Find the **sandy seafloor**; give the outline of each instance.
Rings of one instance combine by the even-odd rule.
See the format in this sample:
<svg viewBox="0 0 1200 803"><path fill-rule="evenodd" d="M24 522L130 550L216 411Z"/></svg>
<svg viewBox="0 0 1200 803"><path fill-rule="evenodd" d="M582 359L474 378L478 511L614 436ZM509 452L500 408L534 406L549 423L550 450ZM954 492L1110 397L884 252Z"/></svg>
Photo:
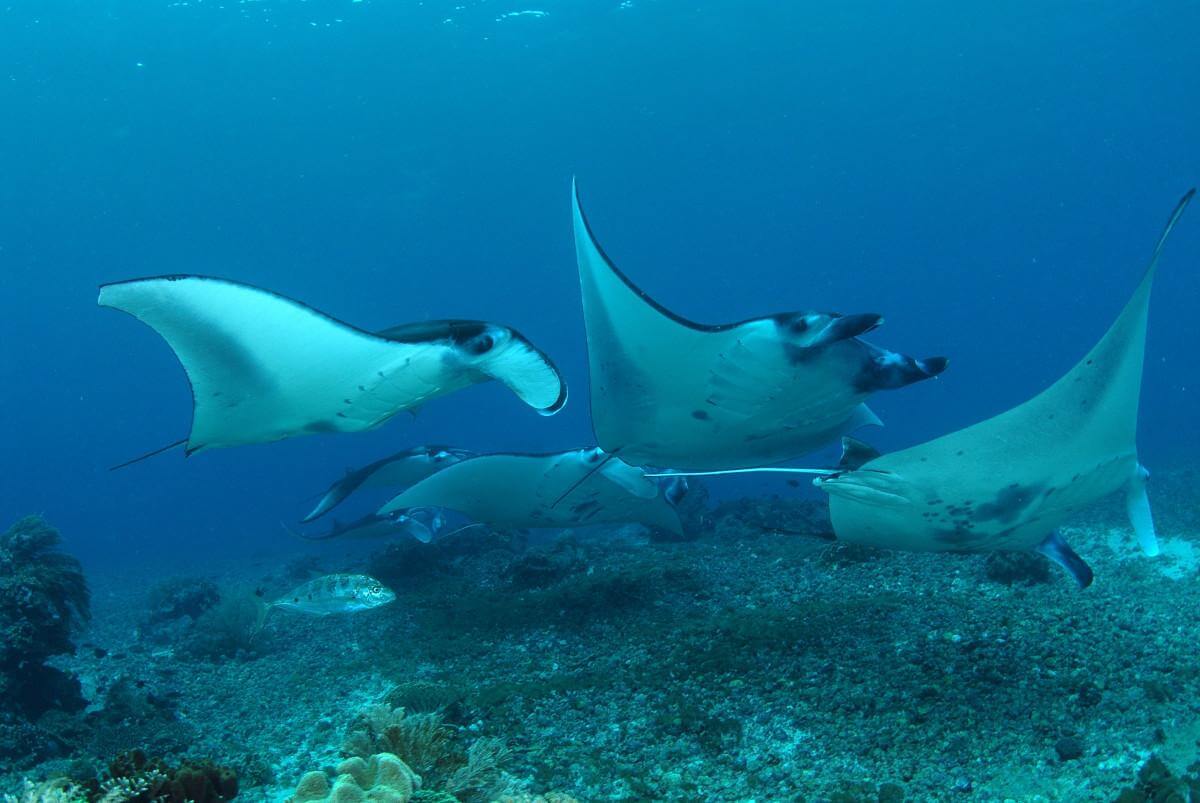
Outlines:
<svg viewBox="0 0 1200 803"><path fill-rule="evenodd" d="M186 620L148 635L146 593L165 573L152 565L131 565L123 575L90 576L95 616L76 656L58 662L78 672L102 714L104 693L121 679L139 695L97 732L95 724L70 737L94 752L142 746L155 755L208 757L239 770L245 800L282 800L304 772L336 765L345 728L358 710L406 682L448 704L447 722L464 738L499 736L513 749L497 791L561 792L580 800L877 800L1030 800L1113 801L1153 752L1178 771L1195 761L1200 733L1200 651L1198 647L1200 512L1191 469L1156 473L1152 494L1164 556L1142 557L1116 500L1078 520L1063 533L1096 570L1095 585L1083 592L1055 567L1045 583L1007 585L988 578L985 556L886 553L847 547L804 535L763 533L758 522L783 519L793 529L822 530L823 508L772 499L728 503L716 511L701 539L679 543L652 542L634 527L549 535L539 539L475 530L436 546L404 545L393 556L395 604L353 617L314 618L274 611L250 652L223 659L188 657ZM248 562L226 556L188 570L222 588L284 588L284 556ZM100 756L70 755L3 775L4 789ZM367 568L335 550L320 553L320 571ZM312 550L298 542L284 545L299 559ZM1082 755L1061 759L1063 744Z"/></svg>

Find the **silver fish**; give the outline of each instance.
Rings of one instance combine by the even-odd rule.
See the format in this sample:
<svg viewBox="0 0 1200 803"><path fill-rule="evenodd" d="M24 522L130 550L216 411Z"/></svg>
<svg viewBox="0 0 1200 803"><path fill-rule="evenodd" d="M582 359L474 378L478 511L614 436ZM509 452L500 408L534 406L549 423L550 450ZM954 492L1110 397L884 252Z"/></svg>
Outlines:
<svg viewBox="0 0 1200 803"><path fill-rule="evenodd" d="M395 593L370 576L358 574L332 574L310 580L272 603L271 608L277 607L320 616L341 613L352 613L371 609L385 605L395 600Z"/></svg>

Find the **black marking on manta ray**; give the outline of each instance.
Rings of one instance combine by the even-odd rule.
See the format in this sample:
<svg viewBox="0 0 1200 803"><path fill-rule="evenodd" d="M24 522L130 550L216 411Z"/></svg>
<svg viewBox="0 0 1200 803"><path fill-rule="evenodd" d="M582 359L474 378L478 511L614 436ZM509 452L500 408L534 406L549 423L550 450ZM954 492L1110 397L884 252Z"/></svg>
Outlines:
<svg viewBox="0 0 1200 803"><path fill-rule="evenodd" d="M975 509L974 520L980 522L997 521L1003 523L1009 523L1013 521L1023 512L1040 496L1044 494L1045 486L1039 485L1023 486L1017 483L1013 483L999 492L993 501L980 505Z"/></svg>

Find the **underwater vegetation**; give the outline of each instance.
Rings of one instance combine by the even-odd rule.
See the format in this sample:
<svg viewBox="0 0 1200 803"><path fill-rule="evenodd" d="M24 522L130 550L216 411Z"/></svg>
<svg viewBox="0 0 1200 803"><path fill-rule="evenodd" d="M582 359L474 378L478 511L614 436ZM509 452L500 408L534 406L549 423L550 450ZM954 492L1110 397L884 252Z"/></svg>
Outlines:
<svg viewBox="0 0 1200 803"><path fill-rule="evenodd" d="M224 803L237 797L239 791L237 776L232 770L206 762L185 761L173 767L161 759L148 757L143 751L136 749L122 753L112 760L102 774L84 779L63 776L37 784L27 781L20 796L5 795L4 803Z"/></svg>
<svg viewBox="0 0 1200 803"><path fill-rule="evenodd" d="M48 658L73 652L72 633L90 618L90 594L79 560L60 551L61 534L38 516L28 516L16 522L0 536L0 758L12 759L53 750L54 738L32 724L49 710L79 711L84 705L79 682L74 676L46 664Z"/></svg>
<svg viewBox="0 0 1200 803"><path fill-rule="evenodd" d="M381 701L363 708L347 727L341 751L344 757L331 774L319 770L303 775L288 803L353 803L366 800L382 803L471 803L494 800L531 801L546 799L564 802L574 800L566 795L537 796L507 793L502 773L513 752L502 738L473 736L469 730L446 722L440 703L458 704L458 698L433 684L415 684L395 686ZM434 710L412 712L391 703L404 699L421 705L436 706Z"/></svg>

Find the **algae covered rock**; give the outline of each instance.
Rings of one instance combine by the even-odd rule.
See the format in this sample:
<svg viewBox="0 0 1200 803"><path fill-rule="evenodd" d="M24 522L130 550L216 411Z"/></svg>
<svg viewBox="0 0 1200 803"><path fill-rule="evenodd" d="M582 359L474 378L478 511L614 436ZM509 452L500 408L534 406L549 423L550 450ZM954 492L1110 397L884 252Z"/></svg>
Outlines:
<svg viewBox="0 0 1200 803"><path fill-rule="evenodd" d="M13 739L26 722L33 722L50 710L78 711L85 705L77 678L45 663L48 658L73 652L72 631L89 618L90 595L79 561L59 550L60 533L38 516L24 517L0 535L0 721L4 730L0 735L0 759L18 759L27 754L37 755L47 749L43 739Z"/></svg>
<svg viewBox="0 0 1200 803"><path fill-rule="evenodd" d="M985 563L985 575L988 580L1008 586L1016 584L1035 585L1050 582L1051 573L1049 560L1041 555L1033 552L997 551L988 554Z"/></svg>
<svg viewBox="0 0 1200 803"><path fill-rule="evenodd" d="M380 753L365 759L358 757L346 759L336 768L336 777L331 785L324 772L310 772L302 777L293 796L288 799L288 803L407 803L413 798L414 790L420 786L420 778L398 757L389 753Z"/></svg>

